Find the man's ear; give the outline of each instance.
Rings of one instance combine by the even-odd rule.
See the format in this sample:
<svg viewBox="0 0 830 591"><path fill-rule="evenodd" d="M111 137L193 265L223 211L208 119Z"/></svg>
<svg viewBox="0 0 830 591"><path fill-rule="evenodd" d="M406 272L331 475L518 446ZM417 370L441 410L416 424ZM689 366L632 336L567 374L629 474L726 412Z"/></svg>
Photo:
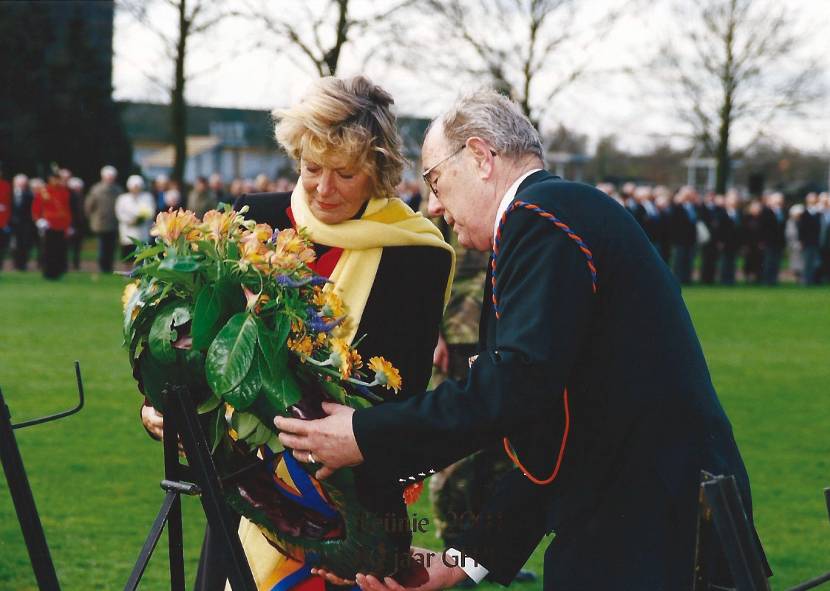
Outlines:
<svg viewBox="0 0 830 591"><path fill-rule="evenodd" d="M470 152L474 158L479 175L483 179L489 179L493 173L495 153L488 143L483 139L477 136L469 137L466 143L466 147Z"/></svg>

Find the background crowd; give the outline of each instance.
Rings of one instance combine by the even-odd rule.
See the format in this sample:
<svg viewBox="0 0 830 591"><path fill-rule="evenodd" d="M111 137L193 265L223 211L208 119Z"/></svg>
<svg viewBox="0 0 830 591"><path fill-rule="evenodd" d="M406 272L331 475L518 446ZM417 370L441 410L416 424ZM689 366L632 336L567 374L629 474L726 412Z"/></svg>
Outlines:
<svg viewBox="0 0 830 591"><path fill-rule="evenodd" d="M782 274L806 285L830 283L830 193L807 193L802 202L788 203L781 192L771 192L752 198L733 188L724 195L711 192L702 194L688 185L674 191L664 186L601 183L597 186L629 211L683 284L692 283L734 285L739 279L747 283L777 285ZM140 175L130 175L122 188L115 167L103 166L100 181L86 190L84 183L65 168L53 167L46 180L17 173L9 183L0 171L0 269L10 253L14 269L25 272L33 261L48 279L57 279L70 268L80 270L83 239L92 233L97 239L97 268L102 273L114 272L116 257L125 258L134 250L136 242L148 242L155 213L184 206L199 216L246 193L291 191L295 183L286 177L271 178L262 173L253 179L234 179L227 184L218 173L199 178L185 190L162 174L147 185ZM398 195L415 210L426 210L419 183L410 181L399 184Z"/></svg>

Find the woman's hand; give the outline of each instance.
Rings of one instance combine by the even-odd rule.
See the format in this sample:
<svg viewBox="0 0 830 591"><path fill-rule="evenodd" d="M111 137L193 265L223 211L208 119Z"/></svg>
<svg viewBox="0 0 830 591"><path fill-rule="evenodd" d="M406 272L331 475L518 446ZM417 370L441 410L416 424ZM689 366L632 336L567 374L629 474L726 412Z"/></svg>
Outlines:
<svg viewBox="0 0 830 591"><path fill-rule="evenodd" d="M371 575L356 574L356 581L362 591L433 591L453 587L467 577L463 570L458 566L453 566L447 563L440 551L434 551L416 547L412 547L410 551L413 557L410 566L397 573L394 577L384 577L383 581Z"/></svg>
<svg viewBox="0 0 830 591"><path fill-rule="evenodd" d="M152 406L144 404L141 409L141 417L142 423L149 434L160 441L163 437L163 429L164 423L163 416Z"/></svg>
<svg viewBox="0 0 830 591"><path fill-rule="evenodd" d="M449 352L448 345L443 336L439 332L438 341L433 354L433 365L439 369L445 376L448 372L449 366Z"/></svg>

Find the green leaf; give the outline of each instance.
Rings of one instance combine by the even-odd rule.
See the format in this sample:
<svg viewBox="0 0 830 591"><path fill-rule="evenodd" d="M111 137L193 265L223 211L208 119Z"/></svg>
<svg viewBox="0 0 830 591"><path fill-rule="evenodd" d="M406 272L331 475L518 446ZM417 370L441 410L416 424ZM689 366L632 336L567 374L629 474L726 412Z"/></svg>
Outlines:
<svg viewBox="0 0 830 591"><path fill-rule="evenodd" d="M285 448L280 441L276 432L272 432L271 436L265 443L273 453L277 453L283 450Z"/></svg>
<svg viewBox="0 0 830 591"><path fill-rule="evenodd" d="M237 387L242 382L251 366L255 351L257 338L257 331L255 319L252 315L243 312L233 315L219 332L208 349L205 366L206 376L209 385L215 393L222 395Z"/></svg>
<svg viewBox="0 0 830 591"><path fill-rule="evenodd" d="M211 454L214 453L225 436L227 431L227 422L226 424L224 409L220 408L215 411L215 415L210 419L211 433Z"/></svg>
<svg viewBox="0 0 830 591"><path fill-rule="evenodd" d="M179 273L191 273L198 270L201 266L201 260L195 256L169 256L162 261L159 266L159 270L172 271Z"/></svg>
<svg viewBox="0 0 830 591"><path fill-rule="evenodd" d="M149 247L142 250L135 256L134 261L139 262L145 259L159 254L164 251L165 246L162 244L156 244L155 246Z"/></svg>
<svg viewBox="0 0 830 591"><path fill-rule="evenodd" d="M285 346L290 329L291 321L290 317L286 314L278 313L275 317L275 327L274 334L276 342L281 346Z"/></svg>
<svg viewBox="0 0 830 591"><path fill-rule="evenodd" d="M212 392L210 397L198 406L197 411L200 414L205 414L210 412L214 410L219 407L222 403L222 398L213 393Z"/></svg>
<svg viewBox="0 0 830 591"><path fill-rule="evenodd" d="M149 334L149 349L153 356L158 360L165 363L173 363L176 359L176 353L172 346L172 342L176 339L176 331L172 329L174 310L176 309L175 305L168 305L160 311L152 323Z"/></svg>
<svg viewBox="0 0 830 591"><path fill-rule="evenodd" d="M194 349L205 349L209 347L222 325L230 314L232 303L231 291L234 287L226 283L222 283L214 285L206 285L198 294L194 308L191 332Z"/></svg>
<svg viewBox="0 0 830 591"><path fill-rule="evenodd" d="M162 412L164 411L163 391L166 387L168 380L168 373L169 367L163 365L150 354L144 354L138 361L143 391L145 395L149 400L154 408Z"/></svg>
<svg viewBox="0 0 830 591"><path fill-rule="evenodd" d="M242 412L234 412L231 419L231 426L237 433L238 439L246 440L255 432L258 426L262 424L256 416L250 413Z"/></svg>
<svg viewBox="0 0 830 591"><path fill-rule="evenodd" d="M257 426L254 432L245 439L248 445L256 448L266 443L274 434L274 430L270 428L267 424L257 419Z"/></svg>
<svg viewBox="0 0 830 591"><path fill-rule="evenodd" d="M351 395L347 395L346 398L345 404L353 408L357 409L370 408L373 406L371 402L364 398L360 396Z"/></svg>
<svg viewBox="0 0 830 591"><path fill-rule="evenodd" d="M348 395L345 389L334 381L322 380L320 383L324 391L335 401L341 404L347 404L346 400Z"/></svg>
<svg viewBox="0 0 830 591"><path fill-rule="evenodd" d="M257 398L262 387L262 381L259 368L259 362L257 357L254 357L249 370L242 381L234 388L223 394L224 400L230 404L238 411L247 409Z"/></svg>
<svg viewBox="0 0 830 591"><path fill-rule="evenodd" d="M262 362L263 369L262 374L262 389L271 408L276 410L277 415L288 407L298 402L302 396L302 391L294 376L292 371L288 366L288 349L284 347L279 350L276 358L272 358L270 363Z"/></svg>

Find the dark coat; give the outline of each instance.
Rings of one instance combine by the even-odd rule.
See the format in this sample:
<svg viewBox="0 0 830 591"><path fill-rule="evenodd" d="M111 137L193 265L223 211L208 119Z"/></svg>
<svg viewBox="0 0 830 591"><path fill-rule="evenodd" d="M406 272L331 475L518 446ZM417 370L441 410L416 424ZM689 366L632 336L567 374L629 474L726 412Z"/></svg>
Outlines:
<svg viewBox="0 0 830 591"><path fill-rule="evenodd" d="M782 209L782 214L780 219L771 208L764 207L760 216L760 241L763 247L768 248L783 249L786 244L785 227L786 229L786 214Z"/></svg>
<svg viewBox="0 0 830 591"><path fill-rule="evenodd" d="M724 254L734 255L738 253L745 238L745 230L743 226L743 215L741 211L736 210L734 219L730 217L726 209L722 209L721 220L719 227L719 237L722 244Z"/></svg>
<svg viewBox="0 0 830 591"><path fill-rule="evenodd" d="M815 248L819 247L821 228L821 213L811 213L806 209L799 219L797 224L799 240L804 248L812 247Z"/></svg>
<svg viewBox="0 0 830 591"><path fill-rule="evenodd" d="M694 246L697 242L697 230L696 223L700 218L697 208L695 208L697 218L692 220L683 204L674 204L671 210L671 220L670 231L673 244L679 246Z"/></svg>
<svg viewBox="0 0 830 591"><path fill-rule="evenodd" d="M507 585L546 533L557 532L545 558L545 589L560 591L621 588L642 590L687 589L692 580L700 469L734 475L751 516L749 481L728 421L713 388L702 351L677 282L634 219L606 195L586 185L564 181L540 171L522 182L516 197L554 214L586 242L598 270L598 290L595 294L585 254L570 237L543 218L522 208L510 213L502 230L497 268L497 295L501 317L496 320L488 281L481 326L480 353L465 383L451 381L403 403L356 411L352 422L367 469L402 474L437 469L507 435L525 466L537 478L552 474L563 438L565 419L563 389L569 391L569 433L560 470L551 485L537 486L515 469L499 482L486 510L459 548L489 568L491 579Z"/></svg>

